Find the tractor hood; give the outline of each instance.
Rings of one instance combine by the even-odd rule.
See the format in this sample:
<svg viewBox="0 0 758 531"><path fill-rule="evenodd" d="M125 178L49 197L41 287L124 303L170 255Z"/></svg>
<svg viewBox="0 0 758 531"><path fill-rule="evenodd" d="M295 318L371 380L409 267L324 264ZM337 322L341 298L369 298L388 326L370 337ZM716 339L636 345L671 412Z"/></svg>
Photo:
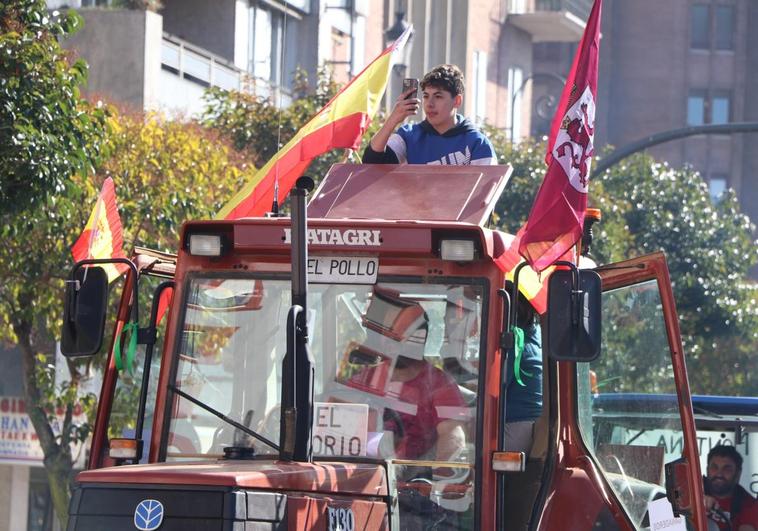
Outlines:
<svg viewBox="0 0 758 531"><path fill-rule="evenodd" d="M81 483L101 483L210 486L283 491L300 491L363 496L385 496L389 493L383 465L370 463L309 463L266 461L231 461L209 461L120 466L81 472L76 479Z"/></svg>

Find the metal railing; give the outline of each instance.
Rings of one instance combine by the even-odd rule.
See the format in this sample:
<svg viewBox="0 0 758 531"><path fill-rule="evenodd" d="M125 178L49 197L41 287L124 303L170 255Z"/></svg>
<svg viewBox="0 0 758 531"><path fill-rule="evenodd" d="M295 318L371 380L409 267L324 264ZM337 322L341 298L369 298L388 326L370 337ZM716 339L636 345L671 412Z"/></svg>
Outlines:
<svg viewBox="0 0 758 531"><path fill-rule="evenodd" d="M267 80L254 77L246 71L239 68L230 62L190 43L164 32L161 50L161 65L162 69L173 73L181 78L204 87L217 87L228 90L235 90L253 93L264 98L278 98L280 88ZM283 105L288 105L291 101L291 93L285 89L281 93Z"/></svg>
<svg viewBox="0 0 758 531"><path fill-rule="evenodd" d="M588 19L592 6L594 0L535 0L535 11L567 11L584 21Z"/></svg>

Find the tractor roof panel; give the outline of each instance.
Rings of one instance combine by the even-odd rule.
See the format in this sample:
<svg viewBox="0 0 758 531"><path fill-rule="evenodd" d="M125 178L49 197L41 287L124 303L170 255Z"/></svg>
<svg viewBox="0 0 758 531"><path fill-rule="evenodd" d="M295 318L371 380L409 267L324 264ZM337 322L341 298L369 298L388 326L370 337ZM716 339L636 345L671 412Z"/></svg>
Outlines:
<svg viewBox="0 0 758 531"><path fill-rule="evenodd" d="M308 213L310 218L344 219L371 219L463 222L482 226L486 223L512 172L511 165L491 166L410 165L377 165L339 164L333 166L325 177L308 205Z"/></svg>

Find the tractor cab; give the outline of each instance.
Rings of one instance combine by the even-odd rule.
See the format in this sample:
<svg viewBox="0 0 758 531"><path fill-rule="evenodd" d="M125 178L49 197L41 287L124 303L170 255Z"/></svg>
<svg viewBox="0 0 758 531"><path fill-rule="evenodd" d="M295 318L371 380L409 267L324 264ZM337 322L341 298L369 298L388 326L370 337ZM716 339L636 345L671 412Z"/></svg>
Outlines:
<svg viewBox="0 0 758 531"><path fill-rule="evenodd" d="M589 272L568 265L553 272L549 284L521 265L511 246L513 236L486 227L508 180L511 167L336 165L313 193L305 215L305 188L296 190L292 216L184 223L177 255L137 251L123 290L97 414L88 470L79 474L68 529L392 529L632 529L651 524L646 505L660 495L669 496L675 509L700 529L702 498L689 394L670 287L662 254ZM608 389L672 392L684 444L670 472L663 462L651 475L626 466L627 452L598 443L589 376L592 372L609 377ZM522 453L505 450L506 362L512 354L515 292L504 291L506 278L513 279L543 315L543 409L535 424L532 448ZM94 274L83 280L84 262L73 271L64 326L64 354L89 356L101 346L105 292ZM657 355L656 382L628 376L630 362L639 356L649 365ZM659 295L646 314L623 310L650 297L647 289ZM146 297L153 302L149 319L135 310ZM137 344L134 358L127 355L132 333Z"/></svg>

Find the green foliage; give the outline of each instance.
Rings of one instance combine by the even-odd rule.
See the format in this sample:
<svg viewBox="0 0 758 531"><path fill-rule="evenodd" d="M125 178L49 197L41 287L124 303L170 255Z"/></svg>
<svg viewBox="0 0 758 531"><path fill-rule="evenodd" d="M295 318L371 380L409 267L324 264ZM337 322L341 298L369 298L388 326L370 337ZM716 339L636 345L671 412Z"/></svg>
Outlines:
<svg viewBox="0 0 758 531"><path fill-rule="evenodd" d="M87 66L82 60L72 62L58 41L76 31L82 22L73 10L61 15L56 12L48 14L44 0L8 0L0 4L0 159L0 217L32 208L42 208L49 193L62 191L73 172L88 172L102 153L106 114L102 109L94 108L80 98L78 87L86 80Z"/></svg>
<svg viewBox="0 0 758 531"><path fill-rule="evenodd" d="M133 243L172 252L176 251L180 226L186 220L212 218L253 173L255 169L243 156L221 142L219 135L196 124L164 120L158 115L122 115L112 121L113 132L108 146L113 155L99 167L97 172L100 177L112 177L116 186L126 245Z"/></svg>
<svg viewBox="0 0 758 531"><path fill-rule="evenodd" d="M758 394L758 382L754 362L750 365L748 354L758 351L758 286L747 282L749 269L758 261L758 248L752 238L754 227L747 216L741 213L733 191L726 192L715 204L711 199L706 185L697 173L689 169L675 170L656 162L649 156L640 154L606 172L595 184L594 204L603 210L604 216L596 252L602 261L614 261L626 256L640 255L662 249L666 254L676 298L685 350L689 356L689 375L694 391L709 394Z"/></svg>
<svg viewBox="0 0 758 531"><path fill-rule="evenodd" d="M0 340L17 345L24 356L27 408L45 453L51 486L55 486L54 501L59 518L65 523L72 460L68 441L83 440L89 434L90 424L77 424L69 417L61 423L62 433L56 437L50 428L55 420L48 412L72 407L78 401L93 419L94 396L82 394L81 389L90 371L93 360L68 362L71 381L56 385L54 360L55 342L60 330L64 281L72 264L70 248L85 226L104 178L113 176L122 221L126 255L136 243L175 251L180 224L187 219L212 217L254 169L214 135L197 125L163 121L158 116L126 116L110 111L107 146L110 157L95 168L96 177L73 175L68 185L41 201L23 216L10 216L0 230L5 245L0 246L0 268L4 273L4 281L0 285ZM99 356L94 363L101 363L105 357Z"/></svg>
<svg viewBox="0 0 758 531"><path fill-rule="evenodd" d="M513 166L513 172L509 182L495 209L496 218L499 228L514 235L527 219L532 204L543 178L546 167L544 163L544 144L540 144L532 140L528 140L515 147L507 140L505 135L502 131L492 128L486 128L485 132L493 143L500 164L509 164Z"/></svg>
<svg viewBox="0 0 758 531"><path fill-rule="evenodd" d="M758 347L758 287L747 279L749 270L758 260L758 248L752 236L753 227L747 217L741 213L733 192L726 192L716 203L711 200L707 187L699 175L690 169L673 169L658 163L648 155L638 154L611 169L591 184L589 204L602 209L604 219L596 228L592 253L599 263L613 262L661 250L666 253L678 310L693 392L708 394L758 395L758 372L753 358ZM544 162L545 145L529 141L513 148L502 135L490 134L501 162L514 165L514 174L496 210L499 226L513 234L524 224L546 169Z"/></svg>

